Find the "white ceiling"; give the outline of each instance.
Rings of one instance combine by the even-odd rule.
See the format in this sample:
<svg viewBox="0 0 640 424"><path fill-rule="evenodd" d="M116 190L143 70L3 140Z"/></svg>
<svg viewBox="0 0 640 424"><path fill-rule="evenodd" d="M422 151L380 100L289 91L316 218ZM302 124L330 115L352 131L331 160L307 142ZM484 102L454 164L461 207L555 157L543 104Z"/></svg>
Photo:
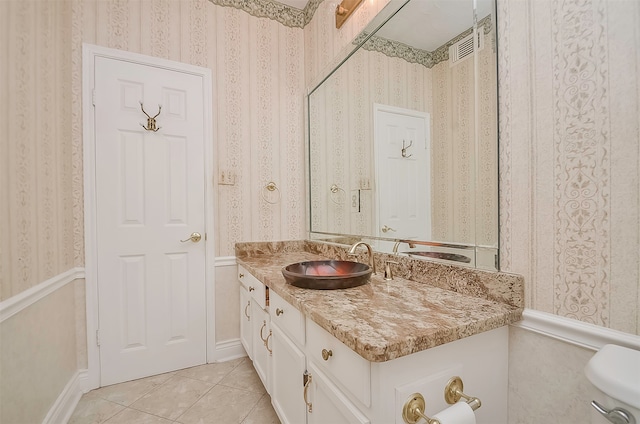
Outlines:
<svg viewBox="0 0 640 424"><path fill-rule="evenodd" d="M424 50L433 51L472 26L474 0L412 0L378 32L378 36L397 41ZM477 15L479 19L483 18L493 11L494 0L476 0L478 10ZM309 0L277 0L277 2L302 10L303 10Z"/></svg>
<svg viewBox="0 0 640 424"><path fill-rule="evenodd" d="M377 35L387 39L398 41L407 45L427 51L433 51L466 30L473 26L473 0L412 0L378 31ZM493 6L493 0L476 0L478 9L477 15L480 20L492 12Z"/></svg>

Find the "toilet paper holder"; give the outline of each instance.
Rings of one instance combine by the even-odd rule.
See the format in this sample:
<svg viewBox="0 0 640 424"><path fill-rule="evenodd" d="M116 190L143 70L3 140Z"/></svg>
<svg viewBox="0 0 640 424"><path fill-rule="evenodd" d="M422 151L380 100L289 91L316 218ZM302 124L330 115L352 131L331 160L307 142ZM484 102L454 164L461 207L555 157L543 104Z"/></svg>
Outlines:
<svg viewBox="0 0 640 424"><path fill-rule="evenodd" d="M426 404L423 396L419 393L413 393L407 400L404 405L402 414L404 421L408 424L415 424L421 419L426 420L427 424L440 424L439 420L430 418L424 414ZM474 412L481 406L481 402L479 398L469 396L463 393L463 383L460 377L455 376L450 379L445 388L444 393L444 397L446 402L451 405L455 404L463 397Z"/></svg>

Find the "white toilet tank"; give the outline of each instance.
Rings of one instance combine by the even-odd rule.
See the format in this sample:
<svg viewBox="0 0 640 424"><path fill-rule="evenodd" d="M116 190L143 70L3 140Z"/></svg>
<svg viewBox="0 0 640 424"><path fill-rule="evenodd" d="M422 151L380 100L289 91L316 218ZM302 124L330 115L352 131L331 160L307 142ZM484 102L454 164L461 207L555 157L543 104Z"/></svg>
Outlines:
<svg viewBox="0 0 640 424"><path fill-rule="evenodd" d="M590 360L585 369L586 376L595 387L597 396L593 401L598 404L592 408L591 424L604 424L612 422L618 424L640 424L640 351L609 344L600 349ZM626 421L626 415L630 416L630 420Z"/></svg>

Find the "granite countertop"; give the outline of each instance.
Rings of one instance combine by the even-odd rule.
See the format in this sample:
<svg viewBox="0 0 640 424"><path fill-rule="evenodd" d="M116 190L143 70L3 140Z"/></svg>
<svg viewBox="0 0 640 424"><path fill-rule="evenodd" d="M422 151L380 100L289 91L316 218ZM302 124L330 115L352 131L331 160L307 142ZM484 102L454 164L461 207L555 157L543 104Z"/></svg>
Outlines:
<svg viewBox="0 0 640 424"><path fill-rule="evenodd" d="M372 277L370 282L362 286L347 289L331 290L317 290L297 288L286 283L280 270L286 265L302 261L336 259L306 251L288 251L259 254L238 255L237 261L266 286L361 356L372 362L384 362L509 324L521 319L523 307L440 288L423 281L419 282L397 277L392 281L385 281L380 272Z"/></svg>

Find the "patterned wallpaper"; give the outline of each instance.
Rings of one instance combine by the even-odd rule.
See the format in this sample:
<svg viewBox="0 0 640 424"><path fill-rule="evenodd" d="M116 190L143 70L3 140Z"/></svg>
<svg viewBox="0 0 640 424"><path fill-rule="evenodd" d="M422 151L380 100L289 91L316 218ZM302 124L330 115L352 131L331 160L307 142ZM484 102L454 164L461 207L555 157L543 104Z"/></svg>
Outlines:
<svg viewBox="0 0 640 424"><path fill-rule="evenodd" d="M640 3L631 0L540 1L525 0L503 0L498 2L500 122L501 212L501 269L523 274L527 282L527 307L634 334L639 334L640 254L640 157L639 153L640 129Z"/></svg>
<svg viewBox="0 0 640 424"><path fill-rule="evenodd" d="M235 241L300 238L304 235L303 103L302 94L387 1L365 2L340 31L334 30L331 2L322 1L304 29L287 27L269 19L255 18L236 8L217 6L207 1L73 0L66 1L0 2L0 52L11 60L2 61L2 131L0 162L0 279L3 300L83 262L81 72L81 45L83 41L210 67L215 77L214 119L217 169L235 172L237 180L234 186L218 186L217 255L230 255ZM580 1L498 0L500 109L501 269L526 275L528 307L638 334L639 320L640 207L638 77L640 44L638 3L633 0L590 0ZM261 202L262 186L273 178L283 195L278 206Z"/></svg>
<svg viewBox="0 0 640 424"><path fill-rule="evenodd" d="M216 256L232 255L235 241L303 238L305 229L304 146L302 142L304 69L303 55L304 41L302 29L286 27L271 19L258 19L236 8L216 6L207 1L178 2L162 0L150 2L132 0L111 2L85 1L74 3L74 22L84 23L74 34L73 50L76 55L83 41L212 68L214 81L214 159L218 173L223 171L236 177L234 185L217 185L216 235ZM282 198L275 204L264 202L265 186L270 180L277 184ZM74 87L81 82L79 78L73 78Z"/></svg>
<svg viewBox="0 0 640 424"><path fill-rule="evenodd" d="M375 234L375 199L374 156L372 147L373 129L373 104L377 103L430 113L431 127L432 234L435 240L474 244L477 239L480 244L495 246L498 240L496 213L498 200L496 191L491 189L497 185L496 118L496 58L492 31L486 35L486 47L478 53L479 75L478 83L480 154L484 163L478 170L479 182L477 201L474 205L475 109L474 60L470 57L452 66L446 60L430 66L398 56L397 51L389 55L380 53L375 49L362 49L348 60L320 89L313 93L310 109L311 155L311 181L312 227L317 231L357 234ZM361 189L360 213L351 213L350 190ZM335 183L343 190L332 194L328 188Z"/></svg>
<svg viewBox="0 0 640 424"><path fill-rule="evenodd" d="M73 178L77 163L73 162L71 136L71 86L70 3L62 1L2 1L0 5L0 53L2 74L0 116L1 137L0 148L0 300L4 300L73 267L75 262L74 239L81 228L74 219Z"/></svg>

